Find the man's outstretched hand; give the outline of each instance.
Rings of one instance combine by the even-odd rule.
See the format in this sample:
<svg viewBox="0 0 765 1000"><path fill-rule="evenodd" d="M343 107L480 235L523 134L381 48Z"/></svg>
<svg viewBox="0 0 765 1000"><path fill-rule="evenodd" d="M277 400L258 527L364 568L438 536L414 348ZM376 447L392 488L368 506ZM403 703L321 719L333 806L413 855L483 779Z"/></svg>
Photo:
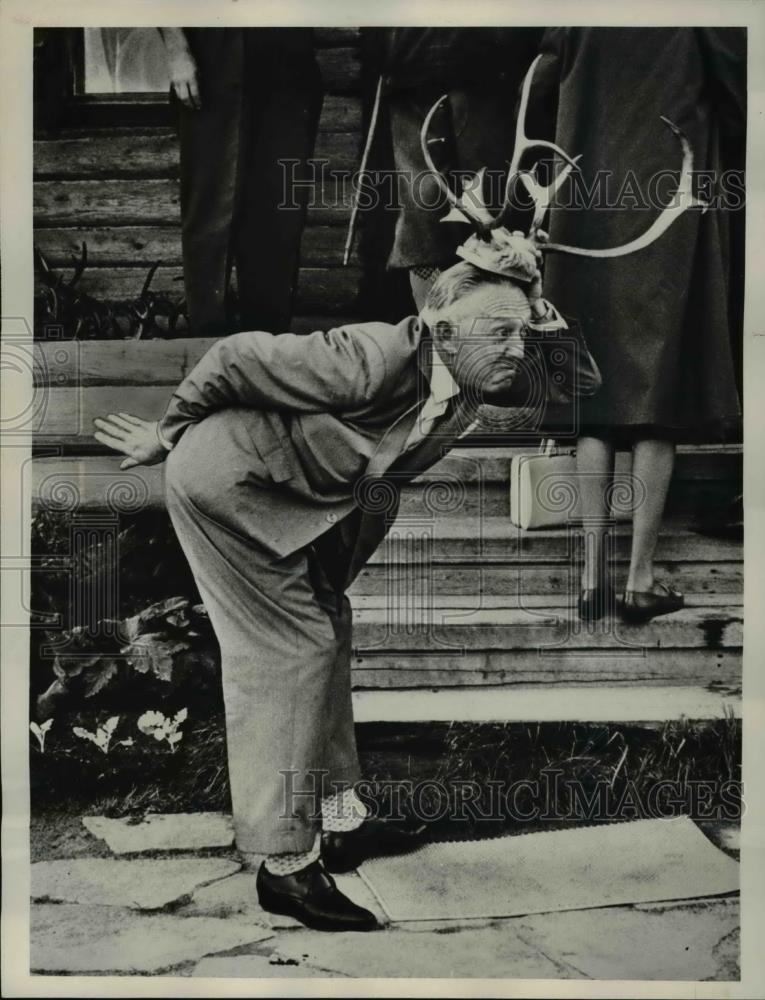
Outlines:
<svg viewBox="0 0 765 1000"><path fill-rule="evenodd" d="M127 413L110 414L105 418L95 418L94 423L98 429L94 435L95 439L116 451L128 456L119 466L123 470L140 465L154 465L164 460L168 452L159 439L156 421L146 421Z"/></svg>

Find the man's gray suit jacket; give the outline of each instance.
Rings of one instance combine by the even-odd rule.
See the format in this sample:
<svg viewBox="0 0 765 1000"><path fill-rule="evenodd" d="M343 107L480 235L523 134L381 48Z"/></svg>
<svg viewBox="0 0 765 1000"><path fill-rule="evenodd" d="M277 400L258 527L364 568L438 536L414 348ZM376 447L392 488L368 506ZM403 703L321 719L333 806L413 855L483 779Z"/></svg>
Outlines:
<svg viewBox="0 0 765 1000"><path fill-rule="evenodd" d="M417 446L405 451L405 444L429 391L432 344L427 327L416 317L408 317L396 325L376 322L345 326L304 335L244 332L221 339L212 346L175 391L159 426L162 436L173 445L188 426L223 408L233 408L248 433L259 466L267 468L270 481L257 495L257 510L253 510L253 538L275 553L284 556L318 540L330 560L333 581L338 588L346 587L382 540L396 513L399 487L435 463L467 427L475 413L460 395ZM208 457L214 475L215 454Z"/></svg>

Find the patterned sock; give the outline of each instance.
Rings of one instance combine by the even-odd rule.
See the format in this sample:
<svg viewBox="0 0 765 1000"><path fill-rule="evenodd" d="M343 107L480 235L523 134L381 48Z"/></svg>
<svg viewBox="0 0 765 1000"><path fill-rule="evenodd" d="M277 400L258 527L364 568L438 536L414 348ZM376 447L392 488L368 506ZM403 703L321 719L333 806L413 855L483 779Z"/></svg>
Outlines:
<svg viewBox="0 0 765 1000"><path fill-rule="evenodd" d="M310 850L302 852L287 852L267 855L264 862L266 870L273 875L280 876L288 875L299 871L318 859L320 854L318 837Z"/></svg>
<svg viewBox="0 0 765 1000"><path fill-rule="evenodd" d="M321 802L322 824L324 830L332 832L345 832L358 828L368 816L368 810L352 787L323 798Z"/></svg>

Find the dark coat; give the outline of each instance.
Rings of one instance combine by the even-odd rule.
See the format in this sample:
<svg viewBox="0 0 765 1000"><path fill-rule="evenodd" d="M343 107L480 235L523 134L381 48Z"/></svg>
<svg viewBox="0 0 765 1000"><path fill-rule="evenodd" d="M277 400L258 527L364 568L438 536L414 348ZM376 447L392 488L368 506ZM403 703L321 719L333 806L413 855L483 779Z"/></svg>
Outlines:
<svg viewBox="0 0 765 1000"><path fill-rule="evenodd" d="M592 399L582 401L581 417L584 428L662 428L678 440L712 437L739 418L729 318L730 256L730 207L741 204L742 190L721 176L724 169L739 165L745 121L745 31L737 29L643 28L567 28L548 30L542 43L543 59L535 76L528 118L528 135L553 139L571 155L580 154L583 186L595 193L598 206L553 207L549 228L553 242L596 248L625 244L649 227L659 210L651 205L651 178L666 170L679 171L682 153L678 141L660 119L663 114L686 132L694 153L694 170L713 171L722 205L705 213L689 210L649 248L612 261L548 254L544 293L564 314L577 319L603 374L604 386ZM676 184L676 174L658 185L659 198L668 199ZM607 187L593 187L598 174ZM612 207L622 192L622 208ZM605 205L597 191L608 191Z"/></svg>

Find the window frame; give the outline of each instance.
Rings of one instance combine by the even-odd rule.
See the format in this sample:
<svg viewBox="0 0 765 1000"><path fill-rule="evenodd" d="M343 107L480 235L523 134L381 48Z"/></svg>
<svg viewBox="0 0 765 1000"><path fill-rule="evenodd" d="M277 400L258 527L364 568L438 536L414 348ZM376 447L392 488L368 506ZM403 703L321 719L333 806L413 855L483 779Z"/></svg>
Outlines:
<svg viewBox="0 0 765 1000"><path fill-rule="evenodd" d="M60 129L170 126L174 123L175 117L169 93L151 92L132 92L117 94L89 94L82 92L84 87L84 27L35 29L41 33L35 40L35 80L45 84L35 96L35 131L56 131Z"/></svg>

